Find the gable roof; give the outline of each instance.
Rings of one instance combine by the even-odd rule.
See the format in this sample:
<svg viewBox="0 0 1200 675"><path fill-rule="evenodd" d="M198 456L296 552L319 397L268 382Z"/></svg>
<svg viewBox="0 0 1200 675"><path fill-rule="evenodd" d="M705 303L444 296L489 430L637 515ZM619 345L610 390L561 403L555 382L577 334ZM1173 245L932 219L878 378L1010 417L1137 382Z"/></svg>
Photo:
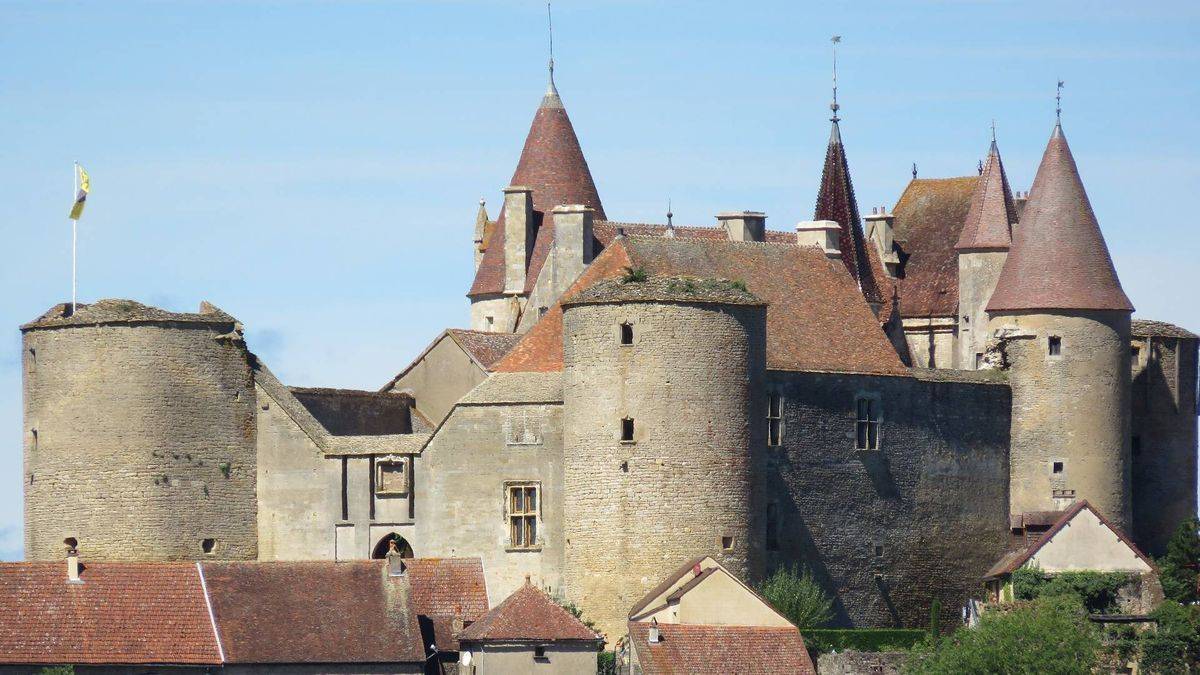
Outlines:
<svg viewBox="0 0 1200 675"><path fill-rule="evenodd" d="M531 187L536 233L532 252L528 262L525 293L530 293L553 244L553 229L549 214L554 207L565 204L581 204L595 209L595 218L603 220L606 216L587 163L572 124L552 81L536 112L515 171L508 185L521 185ZM489 238L484 242L485 250L468 296L502 293L504 289L504 251L505 231L504 212L502 208Z"/></svg>
<svg viewBox="0 0 1200 675"><path fill-rule="evenodd" d="M954 244L959 239L979 179L975 176L932 179L912 179L893 209L895 231L894 238L901 250L903 279L896 280L901 294L900 311L903 317L950 316L956 314L958 303L958 262Z"/></svg>
<svg viewBox="0 0 1200 675"><path fill-rule="evenodd" d="M987 307L987 312L1058 309L1130 311L1134 308L1122 288L1110 255L1061 126L1056 125L1045 151L1031 189L1031 195L1014 234L1013 244Z"/></svg>
<svg viewBox="0 0 1200 675"><path fill-rule="evenodd" d="M907 375L908 373L854 283L837 261L831 261L817 248L785 244L716 240L626 236L618 239L596 259L563 297L569 297L601 280L618 277L625 266L643 267L649 275L729 279L744 282L749 292L767 302L767 367L779 370ZM558 371L562 369L562 304L555 304L496 367L496 371Z"/></svg>
<svg viewBox="0 0 1200 675"><path fill-rule="evenodd" d="M1011 243L1011 227L1017 220L1016 210L996 142L992 140L988 157L972 195L971 202L960 236L955 246L956 250L1008 250Z"/></svg>
<svg viewBox="0 0 1200 675"><path fill-rule="evenodd" d="M1152 569L1156 569L1154 562L1143 553L1126 534L1086 500L1080 500L1062 512L1054 523L1035 542L1024 548L1006 553L985 575L984 579L991 579L1010 574L1027 563L1079 514L1085 509L1095 515L1105 527L1110 530L1144 562Z"/></svg>
<svg viewBox="0 0 1200 675"><path fill-rule="evenodd" d="M649 643L650 624L646 622L629 622L629 635L643 673L657 675L734 675L789 673L800 675L811 675L816 672L798 628L780 627L658 624L661 642Z"/></svg>
<svg viewBox="0 0 1200 675"><path fill-rule="evenodd" d="M424 621L428 621L432 634L432 639L441 651L455 651L459 649L458 637L454 631L454 622L456 618L466 622L476 622L488 612L489 606L482 564L480 558L430 558L426 559L410 559L405 561L412 587L412 600L415 611Z"/></svg>
<svg viewBox="0 0 1200 675"><path fill-rule="evenodd" d="M542 591L531 584L527 578L525 583L499 605L491 610L482 618L463 630L459 637L462 642L502 641L507 642L555 642L568 641L601 642L602 638L556 603Z"/></svg>
<svg viewBox="0 0 1200 675"><path fill-rule="evenodd" d="M65 562L0 563L0 664L174 664L219 665L223 662L195 563L86 563L81 572L82 583L68 583Z"/></svg>

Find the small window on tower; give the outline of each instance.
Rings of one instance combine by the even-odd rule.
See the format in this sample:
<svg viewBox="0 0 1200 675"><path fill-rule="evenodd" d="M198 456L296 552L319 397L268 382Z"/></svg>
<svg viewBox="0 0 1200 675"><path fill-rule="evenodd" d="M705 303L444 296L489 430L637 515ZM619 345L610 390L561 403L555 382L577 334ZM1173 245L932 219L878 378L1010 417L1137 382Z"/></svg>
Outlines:
<svg viewBox="0 0 1200 675"><path fill-rule="evenodd" d="M782 395L773 392L769 394L767 418L768 428L768 438L767 442L768 446L776 447L782 445Z"/></svg>
<svg viewBox="0 0 1200 675"><path fill-rule="evenodd" d="M1053 461L1052 464L1052 474L1062 474L1064 471L1064 461Z"/></svg>
<svg viewBox="0 0 1200 675"><path fill-rule="evenodd" d="M214 552L216 543L215 539L210 538L206 538L202 540L202 548L203 552L207 555L212 555Z"/></svg>
<svg viewBox="0 0 1200 675"><path fill-rule="evenodd" d="M627 322L620 325L620 345L633 345L633 325Z"/></svg>
<svg viewBox="0 0 1200 675"><path fill-rule="evenodd" d="M873 398L861 397L856 400L857 410L856 437L856 450L879 450L881 417L879 400Z"/></svg>
<svg viewBox="0 0 1200 675"><path fill-rule="evenodd" d="M874 547L874 557L882 557L884 553L884 546L877 544Z"/></svg>
<svg viewBox="0 0 1200 675"><path fill-rule="evenodd" d="M628 417L621 420L621 442L634 442L634 419Z"/></svg>
<svg viewBox="0 0 1200 675"><path fill-rule="evenodd" d="M492 331L494 326L494 316L486 316L485 319L487 331Z"/></svg>
<svg viewBox="0 0 1200 675"><path fill-rule="evenodd" d="M731 551L734 546L734 537L726 535L721 537L721 546L722 550L727 551Z"/></svg>
<svg viewBox="0 0 1200 675"><path fill-rule="evenodd" d="M1048 340L1048 352L1050 356L1061 356L1061 337L1057 336L1050 336Z"/></svg>
<svg viewBox="0 0 1200 675"><path fill-rule="evenodd" d="M538 314L539 318L544 316L548 312L548 308L544 306L538 308Z"/></svg>

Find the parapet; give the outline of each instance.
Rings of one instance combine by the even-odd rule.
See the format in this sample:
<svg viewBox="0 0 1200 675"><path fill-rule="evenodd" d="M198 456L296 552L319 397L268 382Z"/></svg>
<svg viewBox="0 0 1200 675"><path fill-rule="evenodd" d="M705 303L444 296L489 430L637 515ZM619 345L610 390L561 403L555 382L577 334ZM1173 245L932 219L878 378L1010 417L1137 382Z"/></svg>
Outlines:
<svg viewBox="0 0 1200 675"><path fill-rule="evenodd" d="M207 302L202 302L198 313L183 313L171 312L126 299L103 299L91 304L77 304L73 313L70 303L59 303L36 319L19 327L22 331L77 326L89 326L113 324L181 323L224 325L231 325L237 322L235 318Z"/></svg>
<svg viewBox="0 0 1200 675"><path fill-rule="evenodd" d="M1138 337L1163 337L1194 340L1200 337L1184 328L1165 322L1150 320L1135 319L1131 321L1131 335Z"/></svg>
<svg viewBox="0 0 1200 675"><path fill-rule="evenodd" d="M591 304L609 304L625 302L659 302L763 306L767 304L749 291L743 282L721 279L680 276L655 276L642 279L609 279L601 281L573 295L562 302L563 306Z"/></svg>

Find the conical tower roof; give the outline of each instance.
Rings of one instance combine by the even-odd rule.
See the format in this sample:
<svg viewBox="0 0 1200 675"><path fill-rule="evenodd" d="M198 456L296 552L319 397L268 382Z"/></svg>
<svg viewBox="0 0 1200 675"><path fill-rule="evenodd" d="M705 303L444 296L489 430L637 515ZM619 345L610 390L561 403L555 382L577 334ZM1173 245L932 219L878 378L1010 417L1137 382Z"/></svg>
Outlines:
<svg viewBox="0 0 1200 675"><path fill-rule="evenodd" d="M535 216L535 223L549 223L549 213L554 207L565 204L583 204L595 210L595 219L604 220L606 216L587 163L569 117L552 78L536 112L515 171L508 184L526 186L532 189L533 208L541 216ZM499 293L504 291L504 212L502 207L493 231L485 245L486 250L468 295ZM553 227L539 227L528 269L529 288L533 285L552 243Z"/></svg>
<svg viewBox="0 0 1200 675"><path fill-rule="evenodd" d="M855 197L835 110L815 211L814 220L828 220L837 222L841 228L839 239L842 260L850 274L860 286L866 299L871 302L883 302L884 298L874 277L862 229L860 216Z"/></svg>
<svg viewBox="0 0 1200 675"><path fill-rule="evenodd" d="M959 250L1008 250L1011 244L1011 226L1017 219L1010 189L996 142L993 140L982 172L973 192L969 209L959 238L955 248Z"/></svg>
<svg viewBox="0 0 1200 675"><path fill-rule="evenodd" d="M989 312L1054 309L1132 311L1133 307L1123 290L1061 126L1056 124L1031 189L1031 195L1016 229L1011 250L987 308Z"/></svg>

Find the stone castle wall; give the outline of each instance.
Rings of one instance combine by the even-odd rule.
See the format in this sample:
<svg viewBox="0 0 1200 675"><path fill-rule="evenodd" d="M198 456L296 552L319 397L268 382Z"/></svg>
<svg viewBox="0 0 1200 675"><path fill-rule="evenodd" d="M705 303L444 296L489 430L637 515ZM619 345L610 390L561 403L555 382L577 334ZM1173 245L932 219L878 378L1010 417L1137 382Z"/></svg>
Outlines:
<svg viewBox="0 0 1200 675"><path fill-rule="evenodd" d="M989 336L986 306L994 290L1007 257L1008 251L971 251L961 253L957 256L958 266L959 326L954 364L950 367L967 370L976 370L976 355L985 353Z"/></svg>
<svg viewBox="0 0 1200 675"><path fill-rule="evenodd" d="M64 553L63 538L74 537L86 559L163 560L257 558L256 517L255 391L246 352L241 343L215 337L233 329L231 324L162 322L95 325L29 329L24 333L25 506L26 560L60 559ZM215 539L211 554L203 552L203 540Z"/></svg>
<svg viewBox="0 0 1200 675"><path fill-rule="evenodd" d="M569 306L564 314L564 525L565 535L564 580L568 597L612 640L623 634L628 610L682 562L700 555L713 555L741 579L756 579L751 503L750 458L752 449L764 443L763 383L765 358L765 313L763 307L632 302ZM633 441L622 442L622 418L634 419ZM632 324L633 344L620 345L620 324Z"/></svg>

